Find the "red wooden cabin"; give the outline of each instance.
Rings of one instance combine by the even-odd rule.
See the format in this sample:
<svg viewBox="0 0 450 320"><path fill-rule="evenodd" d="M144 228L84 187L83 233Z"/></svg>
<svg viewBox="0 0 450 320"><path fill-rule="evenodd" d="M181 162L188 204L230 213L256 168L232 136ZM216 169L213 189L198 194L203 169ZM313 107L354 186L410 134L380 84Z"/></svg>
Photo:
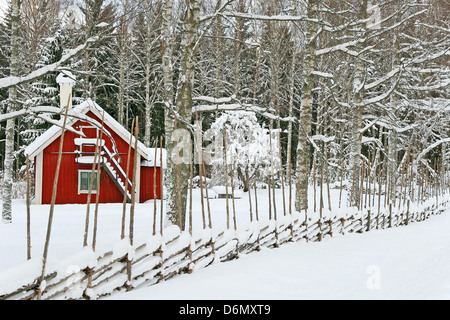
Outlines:
<svg viewBox="0 0 450 320"><path fill-rule="evenodd" d="M101 145L102 157L101 162L99 203L122 203L124 198L127 164L130 139L132 137L132 146L130 156L129 180L127 196L129 202L131 198L132 185L135 184L136 195L135 199L138 204L148 200L161 197L161 163L159 150L147 148L138 140L137 149L137 156L136 181L133 181L132 176L134 161L134 137L112 117L93 101L89 100L71 109L71 113L79 115L78 117L68 117L67 124L78 132L82 132L85 136L66 130L64 137L63 149L56 200L56 204L62 204L87 203L90 178L94 179L92 195L92 202L96 197L96 184L97 174L92 175L92 169L96 141L100 134L100 130L90 122L85 121L86 116L100 123L104 112L104 131ZM35 174L35 204L50 204L61 136L61 127L54 125L27 147L25 153L34 162ZM163 165L166 152L163 149Z"/></svg>

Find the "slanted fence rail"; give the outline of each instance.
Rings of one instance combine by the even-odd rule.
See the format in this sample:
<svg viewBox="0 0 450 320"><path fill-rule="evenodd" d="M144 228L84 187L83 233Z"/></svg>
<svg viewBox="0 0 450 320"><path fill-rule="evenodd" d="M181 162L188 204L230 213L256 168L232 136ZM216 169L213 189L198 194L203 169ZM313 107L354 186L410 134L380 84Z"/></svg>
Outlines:
<svg viewBox="0 0 450 320"><path fill-rule="evenodd" d="M129 238L122 239L110 250L105 252L93 251L90 247L86 247L77 254L63 261L49 261L43 283L39 281L42 264L42 259L34 258L12 270L0 273L0 300L58 299L97 299L119 290L131 290L136 287L153 285L171 278L179 274L195 272L214 263L237 259L241 255L267 248L274 248L289 242L321 241L328 238L349 233L364 233L372 230L403 226L428 219L429 217L443 213L447 208L449 200L442 196L440 201L394 213L388 210L379 213L364 209L356 214L328 219L320 219L313 217L306 218L299 214L282 216L276 221L255 221L243 230L228 229L220 232L207 228L197 235L191 235L188 231L182 232L175 226L164 229L162 234L151 235L146 241L134 241L135 245L131 245Z"/></svg>

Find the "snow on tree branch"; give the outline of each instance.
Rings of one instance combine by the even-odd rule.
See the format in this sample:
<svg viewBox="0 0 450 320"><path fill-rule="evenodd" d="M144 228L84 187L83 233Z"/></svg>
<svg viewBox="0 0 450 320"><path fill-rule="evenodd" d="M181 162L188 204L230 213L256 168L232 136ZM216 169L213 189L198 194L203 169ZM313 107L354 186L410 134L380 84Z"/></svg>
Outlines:
<svg viewBox="0 0 450 320"><path fill-rule="evenodd" d="M64 54L60 60L56 62L42 67L32 72L25 76L16 77L12 76L0 79L0 89L5 89L17 85L28 82L52 72L58 71L61 66L66 62L84 50L90 45L97 42L101 37L96 36L90 38L83 44L75 48L70 50L65 54Z"/></svg>

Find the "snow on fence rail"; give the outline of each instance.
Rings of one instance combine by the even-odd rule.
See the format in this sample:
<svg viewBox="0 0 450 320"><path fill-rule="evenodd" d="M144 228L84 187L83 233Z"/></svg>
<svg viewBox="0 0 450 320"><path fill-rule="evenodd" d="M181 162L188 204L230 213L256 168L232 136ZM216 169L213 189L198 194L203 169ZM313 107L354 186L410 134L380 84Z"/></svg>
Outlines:
<svg viewBox="0 0 450 320"><path fill-rule="evenodd" d="M213 229L205 229L199 234L191 235L187 231L182 233L176 225L163 230L163 235L157 234L145 240L135 241L136 245L130 245L129 238L125 238L115 244L112 249L94 252L90 247L86 247L77 254L63 261L48 260L44 282L38 283L42 269L42 258L34 258L21 265L0 274L0 300L25 300L36 299L40 295L40 299L96 299L110 294L117 290L129 290L144 285L152 285L171 278L182 273L191 273L217 262L223 262L238 258L242 255L265 248L275 248L287 242L306 241L319 241L337 234L361 233L376 229L382 229L407 225L414 222L423 221L434 215L440 214L446 210L450 199L442 197L439 203L430 200L423 205L395 213L389 210L378 213L367 209L342 217L336 217L329 219L306 218L299 214L282 216L276 221L261 222L255 221L247 228L243 230L228 229L219 233Z"/></svg>

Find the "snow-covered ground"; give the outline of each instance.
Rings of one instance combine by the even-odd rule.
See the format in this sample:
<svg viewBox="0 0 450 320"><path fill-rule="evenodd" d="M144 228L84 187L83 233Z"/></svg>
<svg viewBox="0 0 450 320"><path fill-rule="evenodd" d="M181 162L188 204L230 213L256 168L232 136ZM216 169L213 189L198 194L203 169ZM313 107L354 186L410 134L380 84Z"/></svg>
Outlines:
<svg viewBox="0 0 450 320"><path fill-rule="evenodd" d="M266 249L246 255L241 255L240 259L224 263L218 263L189 275L183 275L147 288L136 289L127 294L117 293L110 298L117 299L326 299L444 299L450 298L450 213L449 212L420 223L414 223L408 226L359 234L336 235L320 243L300 243L286 244L276 249ZM55 208L49 256L61 260L69 257L82 250L86 205L60 205ZM26 208L24 200L13 200L13 224L0 224L0 273L26 261ZM122 204L104 204L99 206L97 248L112 246L120 239ZM32 257L42 256L47 227L49 207L32 205L31 210L31 227ZM141 239L151 235L153 227L154 204L150 202L136 205L135 226L135 237ZM223 231L226 227L226 199L210 199L213 227ZM242 198L235 201L238 228L244 228L250 224L248 194L243 192ZM202 222L199 189L193 193L194 233L202 230ZM261 220L268 220L268 201L267 190L258 190L258 200L259 216ZM332 214L324 209L324 215L344 215L349 213L346 208L338 209L339 191L332 190ZM277 190L277 215L283 215L281 190ZM92 204L89 240L91 244L94 209ZM159 223L160 202L157 200L157 227ZM255 215L255 201L252 190L253 215ZM230 214L234 210L230 201ZM347 197L344 191L342 198Z"/></svg>
<svg viewBox="0 0 450 320"><path fill-rule="evenodd" d="M409 226L368 232L363 234L350 234L329 238L322 242L287 244L275 249L264 249L263 251L242 256L237 260L216 264L189 275L183 275L149 287L112 295L109 299L155 299L168 300L172 299L231 300L348 299L450 299L450 211L423 222L411 224Z"/></svg>
<svg viewBox="0 0 450 320"><path fill-rule="evenodd" d="M82 247L85 227L86 205L55 205L49 252L49 256L54 256L59 260L64 259L80 251ZM0 252L9 258L0 260L0 272L4 270L26 261L26 205L25 200L13 200L13 223L8 225L0 223ZM120 239L122 212L122 204L99 204L97 247L114 245ZM32 257L42 256L46 235L50 205L31 205L31 231ZM136 238L141 238L153 233L154 202L151 200L143 204L135 204L135 215L134 234ZM212 227L221 231L225 230L227 225L226 206L226 199L210 199ZM235 200L237 227L245 229L250 223L248 193L242 193L242 197ZM193 189L193 233L201 232L203 224L200 195L200 189ZM257 196L258 204L259 220L268 221L268 190L260 189ZM95 204L91 204L89 230L89 244L92 243ZM282 190L278 189L276 193L277 209L277 214L282 216ZM160 201L156 200L157 205L156 226L159 233L160 219ZM230 222L233 228L233 205L231 199L229 202ZM128 234L129 210L131 205L127 205L126 234ZM253 220L255 218L255 204L254 191L252 191ZM206 222L208 226L207 207L205 198L205 208ZM286 206L289 194L285 191ZM334 189L334 197L339 195ZM337 198L334 206L338 206ZM274 213L272 208L272 218Z"/></svg>

